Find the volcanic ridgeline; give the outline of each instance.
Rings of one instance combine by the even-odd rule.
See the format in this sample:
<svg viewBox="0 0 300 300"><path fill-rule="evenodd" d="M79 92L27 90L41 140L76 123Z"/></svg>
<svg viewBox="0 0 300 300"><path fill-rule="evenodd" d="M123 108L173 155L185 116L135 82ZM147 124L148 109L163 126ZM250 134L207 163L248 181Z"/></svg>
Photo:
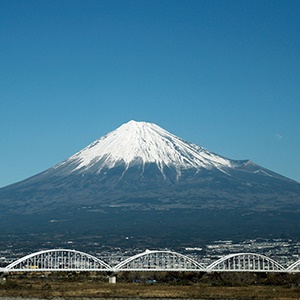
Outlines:
<svg viewBox="0 0 300 300"><path fill-rule="evenodd" d="M300 184L254 163L249 160L232 160L216 154L194 144L188 142L151 123L130 121L92 143L66 160L39 174L19 182L0 189L1 218L0 225L4 231L23 230L52 230L55 225L55 230L72 231L75 235L80 232L96 232L101 235L109 234L122 235L152 235L159 238L170 237L186 242L197 241L199 237L218 238L232 238L239 235L297 235L300 230Z"/></svg>

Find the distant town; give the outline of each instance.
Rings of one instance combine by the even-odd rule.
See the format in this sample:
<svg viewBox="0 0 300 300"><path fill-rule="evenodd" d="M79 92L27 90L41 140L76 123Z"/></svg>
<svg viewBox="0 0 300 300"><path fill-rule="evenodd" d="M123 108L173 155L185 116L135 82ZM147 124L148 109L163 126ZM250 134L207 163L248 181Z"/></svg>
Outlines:
<svg viewBox="0 0 300 300"><path fill-rule="evenodd" d="M159 249L157 248L149 250L171 250L188 256L207 266L221 257L228 254L239 253L252 253L261 254L273 259L284 266L288 266L300 259L300 240L284 239L266 239L258 238L244 240L240 242L235 242L231 240L217 240L207 244L199 245L199 247L184 247L180 246L176 247ZM79 250L97 257L111 265L115 265L127 258L136 254L144 252L146 249L142 247L121 247L107 246L94 242L88 242L84 244L71 240L65 242L59 245L49 241L41 244L41 248L37 246L33 241L28 240L11 243L12 242L1 242L0 253L0 266L3 267L16 260L28 254L42 250L58 248ZM127 237L128 241L131 238Z"/></svg>

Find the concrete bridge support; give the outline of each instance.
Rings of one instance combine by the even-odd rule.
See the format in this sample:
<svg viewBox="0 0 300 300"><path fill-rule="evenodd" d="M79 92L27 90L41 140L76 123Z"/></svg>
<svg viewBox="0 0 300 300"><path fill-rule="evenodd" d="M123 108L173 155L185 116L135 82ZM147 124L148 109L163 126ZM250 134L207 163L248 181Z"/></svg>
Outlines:
<svg viewBox="0 0 300 300"><path fill-rule="evenodd" d="M109 277L109 283L114 284L116 284L117 280L117 276L115 274L110 276Z"/></svg>

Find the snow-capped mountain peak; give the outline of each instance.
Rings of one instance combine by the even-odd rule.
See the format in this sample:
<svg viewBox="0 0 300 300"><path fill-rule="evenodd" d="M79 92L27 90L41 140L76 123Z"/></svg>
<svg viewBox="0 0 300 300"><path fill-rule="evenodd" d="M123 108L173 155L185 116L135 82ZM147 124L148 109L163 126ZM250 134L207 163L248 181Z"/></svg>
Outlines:
<svg viewBox="0 0 300 300"><path fill-rule="evenodd" d="M132 120L120 126L120 127L92 143L59 165L73 165L71 172L78 170L81 172L87 172L91 167L95 171L95 165L97 165L97 174L104 168L110 169L121 163L125 164L127 168L134 164L142 164L155 163L164 175L164 167L173 167L179 175L181 170L185 169L196 168L196 169L203 168L209 169L213 167L220 169L223 167L231 167L232 161L212 153L197 145L187 142L163 129L155 124L146 122L137 122Z"/></svg>

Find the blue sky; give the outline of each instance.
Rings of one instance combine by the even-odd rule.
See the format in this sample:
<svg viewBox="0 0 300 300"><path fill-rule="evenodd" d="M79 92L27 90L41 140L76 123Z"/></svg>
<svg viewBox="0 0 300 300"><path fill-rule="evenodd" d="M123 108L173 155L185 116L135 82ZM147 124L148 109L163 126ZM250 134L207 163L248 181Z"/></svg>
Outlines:
<svg viewBox="0 0 300 300"><path fill-rule="evenodd" d="M0 187L19 181L42 171L67 158L96 139L132 119L153 122L184 139L202 146L209 150L232 159L250 159L256 163L300 182L300 1L229 0L185 1L143 0L132 1L120 0L99 1L54 0L48 1L34 0L0 0L0 165Z"/></svg>

